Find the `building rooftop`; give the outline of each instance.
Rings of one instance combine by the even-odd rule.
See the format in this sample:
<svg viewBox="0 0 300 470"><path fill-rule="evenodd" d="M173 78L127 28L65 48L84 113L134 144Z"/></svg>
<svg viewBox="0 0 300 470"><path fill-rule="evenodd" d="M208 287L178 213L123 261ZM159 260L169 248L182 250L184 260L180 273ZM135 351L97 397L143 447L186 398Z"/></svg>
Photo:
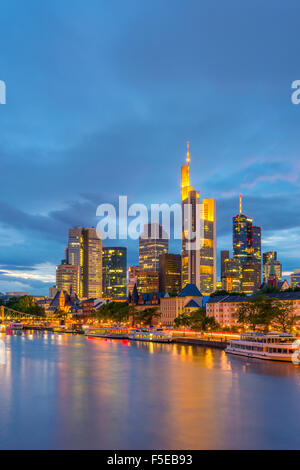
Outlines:
<svg viewBox="0 0 300 470"><path fill-rule="evenodd" d="M209 303L218 303L239 302L248 301L252 300L255 296L256 295L246 296L242 296L236 295L232 296L228 295L222 295L220 296L212 297L206 302ZM279 300L300 300L300 291L292 292L283 291L281 292L275 292L263 293L263 295L265 295L271 298L275 298Z"/></svg>
<svg viewBox="0 0 300 470"><path fill-rule="evenodd" d="M185 308L199 308L199 306L192 298L187 304L186 306L185 304Z"/></svg>
<svg viewBox="0 0 300 470"><path fill-rule="evenodd" d="M193 297L197 296L198 297L202 297L202 295L201 293L195 284L187 284L184 288L179 294L178 296L181 297L189 297L189 296Z"/></svg>
<svg viewBox="0 0 300 470"><path fill-rule="evenodd" d="M208 299L206 303L211 303L234 302L232 303L236 302L249 301L250 297L237 295L230 295L226 294L228 295L223 295L211 297Z"/></svg>

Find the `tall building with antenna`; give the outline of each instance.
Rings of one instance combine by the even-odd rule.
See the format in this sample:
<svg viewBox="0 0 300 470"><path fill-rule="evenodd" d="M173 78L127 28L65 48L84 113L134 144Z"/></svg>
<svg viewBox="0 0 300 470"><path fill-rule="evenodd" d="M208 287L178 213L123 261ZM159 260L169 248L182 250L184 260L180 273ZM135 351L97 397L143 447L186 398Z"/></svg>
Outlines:
<svg viewBox="0 0 300 470"><path fill-rule="evenodd" d="M189 171L190 158L189 143L188 141L187 146L186 164L181 167L181 190L182 212L182 248L181 252L182 258L182 288L189 283L195 284L204 296L213 292L216 288L216 199L203 199L202 204L200 198L200 192L193 189L190 184ZM196 241L190 237L189 230L196 234L197 218L203 217L203 242L201 248L189 249L189 242Z"/></svg>
<svg viewBox="0 0 300 470"><path fill-rule="evenodd" d="M240 290L246 293L251 293L260 288L261 282L261 227L255 226L253 224L253 219L247 216L242 213L242 195L240 195L239 206L239 214L233 217L233 258L239 262L240 270Z"/></svg>

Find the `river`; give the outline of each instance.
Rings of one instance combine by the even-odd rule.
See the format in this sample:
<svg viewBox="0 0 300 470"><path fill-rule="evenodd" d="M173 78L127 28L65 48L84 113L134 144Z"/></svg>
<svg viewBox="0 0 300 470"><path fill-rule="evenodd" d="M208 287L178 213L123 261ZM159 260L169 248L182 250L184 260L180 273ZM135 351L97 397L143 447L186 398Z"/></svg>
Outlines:
<svg viewBox="0 0 300 470"><path fill-rule="evenodd" d="M300 449L300 367L289 364L226 356L224 351L194 346L159 344L86 338L64 334L20 332L14 335L1 335L0 394L0 449Z"/></svg>

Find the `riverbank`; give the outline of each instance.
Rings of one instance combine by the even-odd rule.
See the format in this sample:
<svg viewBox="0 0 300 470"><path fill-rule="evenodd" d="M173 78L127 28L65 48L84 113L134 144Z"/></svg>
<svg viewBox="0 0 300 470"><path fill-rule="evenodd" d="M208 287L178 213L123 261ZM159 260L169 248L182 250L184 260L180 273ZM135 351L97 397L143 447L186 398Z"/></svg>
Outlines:
<svg viewBox="0 0 300 470"><path fill-rule="evenodd" d="M229 343L224 341L207 340L203 339L195 338L185 338L177 337L173 339L173 343L185 344L192 345L222 349L226 349L226 348Z"/></svg>

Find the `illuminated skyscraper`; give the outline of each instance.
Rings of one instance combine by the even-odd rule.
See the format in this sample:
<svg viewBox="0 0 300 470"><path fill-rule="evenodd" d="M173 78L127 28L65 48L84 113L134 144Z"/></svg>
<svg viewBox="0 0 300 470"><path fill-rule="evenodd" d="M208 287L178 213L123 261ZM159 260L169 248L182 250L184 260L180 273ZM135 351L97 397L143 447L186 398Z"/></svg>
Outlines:
<svg viewBox="0 0 300 470"><path fill-rule="evenodd" d="M115 299L126 297L127 278L126 280L127 272L127 247L104 247L102 253L102 268L103 290L103 296L108 298Z"/></svg>
<svg viewBox="0 0 300 470"><path fill-rule="evenodd" d="M220 255L220 272L221 282L222 280L222 279L225 275L225 260L230 258L229 251L230 250L221 250Z"/></svg>
<svg viewBox="0 0 300 470"><path fill-rule="evenodd" d="M182 210L182 289L189 283L195 284L203 295L209 294L216 289L216 199L203 199L201 204L199 191L195 191L190 184L189 177L189 165L190 161L189 144L188 141L186 164L181 167L181 188ZM197 222L199 217L202 217L203 223L203 238L201 248L189 249L189 242L194 242L195 239L189 240L189 230L196 234Z"/></svg>
<svg viewBox="0 0 300 470"><path fill-rule="evenodd" d="M241 287L241 274L240 261L236 258L229 258L229 257L224 260L224 269L222 279L222 288L229 292L239 292Z"/></svg>
<svg viewBox="0 0 300 470"><path fill-rule="evenodd" d="M242 213L242 197L240 194L240 213L233 217L233 258L239 261L240 265L240 272L241 290L246 293L251 293L260 288L261 282L261 227L253 226L253 219L243 214Z"/></svg>
<svg viewBox="0 0 300 470"><path fill-rule="evenodd" d="M178 293L181 291L181 256L177 254L164 254L160 255L159 262L159 292Z"/></svg>
<svg viewBox="0 0 300 470"><path fill-rule="evenodd" d="M140 269L139 266L133 265L134 266L129 266L128 271L128 283L127 296L131 295L133 291L135 284L137 284L137 273L138 273Z"/></svg>
<svg viewBox="0 0 300 470"><path fill-rule="evenodd" d="M290 274L290 286L291 288L295 288L300 286L300 269L295 269L294 268L293 273Z"/></svg>
<svg viewBox="0 0 300 470"><path fill-rule="evenodd" d="M83 231L83 296L89 298L99 298L102 294L102 240L98 238L96 228L84 228Z"/></svg>
<svg viewBox="0 0 300 470"><path fill-rule="evenodd" d="M263 253L263 282L267 284L270 274L274 274L279 282L282 278L282 267L281 262L277 260L277 252L275 251L269 251L271 252L267 252Z"/></svg>
<svg viewBox="0 0 300 470"><path fill-rule="evenodd" d="M157 223L150 223L144 225L144 231L139 238L139 266L141 271L159 272L159 257L160 255L168 252L169 236L165 231L162 226Z"/></svg>
<svg viewBox="0 0 300 470"><path fill-rule="evenodd" d="M95 228L85 227L77 227L69 229L69 237L66 249L66 264L79 266L80 274L79 297L96 298L101 297L102 293L102 240L99 239Z"/></svg>
<svg viewBox="0 0 300 470"><path fill-rule="evenodd" d="M154 271L141 271L139 270L137 274L137 287L138 293L149 293L158 292L159 290L159 273Z"/></svg>
<svg viewBox="0 0 300 470"><path fill-rule="evenodd" d="M73 293L79 295L80 291L80 265L61 264L56 267L56 288L59 290L65 291L69 294Z"/></svg>

